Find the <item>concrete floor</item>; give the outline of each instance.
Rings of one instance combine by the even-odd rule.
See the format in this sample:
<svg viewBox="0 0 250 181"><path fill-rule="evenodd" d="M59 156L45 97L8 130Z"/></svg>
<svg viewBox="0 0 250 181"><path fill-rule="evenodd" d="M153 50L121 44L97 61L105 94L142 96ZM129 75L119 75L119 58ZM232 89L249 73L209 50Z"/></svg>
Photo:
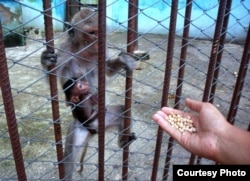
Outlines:
<svg viewBox="0 0 250 181"><path fill-rule="evenodd" d="M51 117L51 111L49 87L46 83L45 76L40 65L40 56L41 52L45 47L40 39L36 39L36 35L29 35L34 39L27 39L27 45L22 47L6 48L6 53L8 64L12 90L24 158L28 180L58 179L53 131L53 127ZM167 36L161 35L155 35L148 34L139 37L138 44L139 49L148 52L150 56L150 60L138 61L133 76L132 115L133 124L132 129L136 133L138 138L130 147L129 170L128 180L150 180L156 140L157 130L156 124L151 121L151 116L160 108L161 104L167 45ZM188 48L186 69L183 88L182 99L188 97L200 100L202 99L204 87L211 49L211 41L191 39L190 44ZM230 104L234 86L236 81L239 64L243 49L243 45L231 44L226 44L225 47L217 87L214 103L223 113L226 117ZM16 176L6 124L2 100L0 97L0 178L7 180L15 180ZM111 130L106 133L105 143L105 176L106 180L121 180L122 158L122 150L116 145L117 141L117 134L115 130ZM246 129L249 123L250 95L250 75L248 70L235 124ZM97 135L91 142L84 164L84 170L81 177L85 180L94 180L97 178L98 162ZM110 96L108 104L120 103L124 102L125 88L125 79L122 74L116 76L111 79L107 90ZM181 39L176 37L174 56L171 75L171 83L169 93L169 106L173 106L175 94L180 52L181 48ZM126 33L115 33L109 36L107 41L111 53L117 53L117 48L122 49L126 49ZM65 135L67 127L72 119L69 107L65 106L63 93L59 89L60 110L63 134L63 139ZM171 160L171 164L187 164L189 159L190 154L175 143ZM168 135L164 133L161 155L158 172L158 178L161 180L165 159L168 141ZM213 164L210 160L202 159L202 163ZM187 110L182 101L180 109ZM76 172L75 177L79 179L81 178ZM169 180L172 179L170 173Z"/></svg>

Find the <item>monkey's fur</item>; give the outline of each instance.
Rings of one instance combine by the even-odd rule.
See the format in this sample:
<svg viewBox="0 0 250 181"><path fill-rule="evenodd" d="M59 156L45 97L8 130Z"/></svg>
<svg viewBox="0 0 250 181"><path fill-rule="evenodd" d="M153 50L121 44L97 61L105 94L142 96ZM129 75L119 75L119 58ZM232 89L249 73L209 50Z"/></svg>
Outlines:
<svg viewBox="0 0 250 181"><path fill-rule="evenodd" d="M96 11L88 8L84 8L74 15L70 24L68 24L67 36L58 50L57 54L46 50L41 54L41 64L46 70L51 65L55 64L57 75L60 80L62 88L65 92L66 97L72 96L70 90L75 84L77 80L86 80L89 86L88 94L83 96L78 103L69 103L72 109L73 121L69 128L66 138L64 158L65 174L65 178L62 180L71 180L74 169L80 172L83 170L82 164L87 148L89 139L94 133L98 133L98 112L97 108L98 102L97 94L98 86L98 42L97 44L98 36L98 15ZM117 127L119 132L118 142L120 147L130 143L124 141L122 132L124 129L124 105L113 105L111 106L106 106L105 124L105 128L113 127ZM121 69L132 71L135 66L135 59L125 52L119 54L116 58L106 60L106 70L107 75L111 76ZM136 139L134 133L131 133L129 141L130 142Z"/></svg>

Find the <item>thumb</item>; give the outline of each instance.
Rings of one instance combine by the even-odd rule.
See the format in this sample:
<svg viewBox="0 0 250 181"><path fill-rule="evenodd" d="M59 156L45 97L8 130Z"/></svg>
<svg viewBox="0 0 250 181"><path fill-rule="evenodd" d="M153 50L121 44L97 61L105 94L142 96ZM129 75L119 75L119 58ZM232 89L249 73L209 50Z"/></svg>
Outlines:
<svg viewBox="0 0 250 181"><path fill-rule="evenodd" d="M196 112L200 112L201 108L202 108L203 102L194 100L189 98L188 97L185 101L186 106L192 110Z"/></svg>

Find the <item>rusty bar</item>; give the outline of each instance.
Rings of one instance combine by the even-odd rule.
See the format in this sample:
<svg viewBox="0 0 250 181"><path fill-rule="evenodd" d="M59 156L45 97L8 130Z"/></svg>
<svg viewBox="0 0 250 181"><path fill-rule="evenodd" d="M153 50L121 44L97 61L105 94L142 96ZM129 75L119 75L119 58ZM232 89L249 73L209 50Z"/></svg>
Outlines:
<svg viewBox="0 0 250 181"><path fill-rule="evenodd" d="M129 0L128 11L128 21L127 42L127 52L132 54L137 46L137 39L138 33L137 35L138 29L137 31L138 24L137 26L138 20L138 0ZM123 134L128 136L125 137L125 141L129 141L130 129L131 122L131 118L132 90L132 82L133 72L128 70L126 72L126 79L125 92L126 90L125 97L125 107L126 113L125 111L124 125L124 129L125 129ZM123 161L122 176L122 180L124 181L128 180L128 171L129 151L129 144L127 144L123 149Z"/></svg>
<svg viewBox="0 0 250 181"><path fill-rule="evenodd" d="M157 176L158 166L160 155L161 150L161 146L163 134L163 130L159 127L158 126L157 138L155 148L155 152L153 165L151 177L151 181L155 181L157 180ZM161 107L162 107L166 105L162 105ZM169 95L165 95L166 97Z"/></svg>
<svg viewBox="0 0 250 181"><path fill-rule="evenodd" d="M223 24L225 13L227 2L227 0L224 1L219 1L219 7L218 11L216 24L215 28L215 32L214 34L212 47L211 51L209 64L207 72L207 74L202 102L209 102L210 95L213 81L215 68L216 62L219 46ZM194 163L195 157L193 154L191 154L189 163L192 164ZM199 156L196 163L199 164L201 159Z"/></svg>
<svg viewBox="0 0 250 181"><path fill-rule="evenodd" d="M240 69L239 67L238 75L234 91L227 119L229 122L233 124L235 120L235 117L237 113L238 107L239 101L240 103L241 94L244 84L245 76L246 78L247 70L249 65L250 53L250 25L249 25L246 39L244 49L241 60ZM250 126L249 125L248 130L250 129Z"/></svg>
<svg viewBox="0 0 250 181"><path fill-rule="evenodd" d="M213 103L215 92L216 90L217 80L219 76L220 66L223 53L224 45L226 37L226 33L228 25L230 15L231 5L232 4L232 0L228 0L226 6L225 14L222 29L222 35L219 42L219 47L218 52L219 52L217 56L215 68L213 80L211 91L211 92L209 100L210 100L209 102Z"/></svg>
<svg viewBox="0 0 250 181"><path fill-rule="evenodd" d="M178 0L172 0L171 11L169 28L168 43L166 61L165 71L163 88L163 92L162 96L161 107L167 106L168 104L168 94L170 85L171 73L172 64L174 51L175 39L176 26L178 7ZM161 149L161 145L163 136L163 131L158 125L157 139L155 148L155 152L153 166L151 178L152 181L156 181L157 179L157 174L159 161ZM171 149L170 149L172 146L173 140L170 136L168 145L167 158L169 153L169 151L171 155ZM165 164L165 169L167 166L165 162ZM165 177L164 174L163 177Z"/></svg>
<svg viewBox="0 0 250 181"><path fill-rule="evenodd" d="M66 1L65 13L66 13L65 17L65 21L68 22L70 21L71 15L70 2L72 1L67 0L69 1Z"/></svg>
<svg viewBox="0 0 250 181"><path fill-rule="evenodd" d="M130 135L131 110L131 106L132 88L132 73L131 71L127 71L126 74L126 86L125 103L125 107L126 113L125 111L124 125L124 129L125 129L122 134L126 135L124 138L125 142L129 140L128 137L129 133ZM128 144L124 146L123 151L123 159L122 176L122 180L124 181L128 180L128 166L129 158L129 144Z"/></svg>
<svg viewBox="0 0 250 181"><path fill-rule="evenodd" d="M64 178L65 173L64 170L64 166L62 162L63 158L63 149L62 140L61 125L59 107L58 96L57 83L57 79L54 65L53 65L48 68L49 72L50 72L49 77L49 81L51 98L52 112L53 119L54 125L54 132L56 145L57 155L59 173L59 177L60 179ZM44 0L43 1L44 16L45 32L46 44L46 48L52 52L54 52L53 30L52 15L51 5L50 1Z"/></svg>
<svg viewBox="0 0 250 181"><path fill-rule="evenodd" d="M218 11L216 24L212 47L211 51L209 64L207 72L207 76L205 84L204 92L203 97L203 102L208 102L209 100L212 84L213 79L214 75L215 68L217 55L218 54L219 44L220 41L223 24L224 19L227 0L223 1L219 1L219 7Z"/></svg>
<svg viewBox="0 0 250 181"><path fill-rule="evenodd" d="M66 3L66 21L70 22L74 14L78 12L80 9L80 2L75 0L67 0Z"/></svg>
<svg viewBox="0 0 250 181"><path fill-rule="evenodd" d="M105 144L105 72L106 52L106 1L102 0L98 0L98 31L98 62L98 121L99 119L98 126L98 166L99 170L98 175L98 179L99 181L103 181L104 180L104 176L105 148L104 150Z"/></svg>
<svg viewBox="0 0 250 181"><path fill-rule="evenodd" d="M183 80L185 69L186 56L188 45L189 30L190 26L190 21L192 9L192 0L187 0L186 2L186 6L185 17L183 34L182 43L182 47L181 51L179 68L177 84L176 95L175 100L175 104L174 108L177 109L179 108L182 91ZM170 160L169 158L168 162ZM192 157L191 160L193 159Z"/></svg>
<svg viewBox="0 0 250 181"><path fill-rule="evenodd" d="M24 163L19 136L18 128L17 125L15 111L14 106L9 77L7 63L5 52L4 41L4 37L3 37L1 21L0 22L0 83L5 111L8 129L9 134L12 148L13 155L15 163L17 175L19 181L23 181L27 180L25 170Z"/></svg>
<svg viewBox="0 0 250 181"><path fill-rule="evenodd" d="M166 81L167 86L164 92L167 93L168 93L170 84L171 75L171 71L173 58L174 51L175 37L176 27L178 8L178 1L176 0L172 0L171 11L170 23L169 36L168 42L167 59L167 63L168 71L166 68L165 71L169 72L167 73L167 77L164 78L168 80L169 81ZM170 165L170 161L172 153L173 147L173 143L174 141L172 137L170 137L168 141L168 147L166 156L164 169L163 176L163 180L167 180L168 176L168 172ZM166 95L164 95L164 97L169 97ZM167 102L166 105L168 104Z"/></svg>
<svg viewBox="0 0 250 181"><path fill-rule="evenodd" d="M192 0L187 0L186 3L185 18L184 22L184 26L182 40L182 45L180 59L178 75L177 85L175 101L175 105L174 108L177 109L179 108L182 91L183 81L185 70L186 57L188 45L189 41L188 43L190 25L190 21L192 9Z"/></svg>
<svg viewBox="0 0 250 181"><path fill-rule="evenodd" d="M182 91L183 80L185 71L186 53L187 53L188 43L189 32L190 24L191 21L190 21L192 9L192 0L187 0L186 2L186 6L185 17L183 34L182 43L182 47L181 51L179 68L177 84L176 95L175 100L175 104L174 108L177 109L179 108ZM166 172L165 176L167 174Z"/></svg>
<svg viewBox="0 0 250 181"><path fill-rule="evenodd" d="M131 53L131 54L136 50L138 49L138 0L131 0L129 1L128 18L128 25L127 40L127 44L128 44L127 48L127 52Z"/></svg>

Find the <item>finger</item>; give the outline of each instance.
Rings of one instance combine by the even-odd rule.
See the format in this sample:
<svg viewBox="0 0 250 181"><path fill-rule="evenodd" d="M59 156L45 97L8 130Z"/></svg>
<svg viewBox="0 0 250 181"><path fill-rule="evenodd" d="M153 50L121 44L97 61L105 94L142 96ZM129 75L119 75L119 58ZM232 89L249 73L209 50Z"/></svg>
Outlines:
<svg viewBox="0 0 250 181"><path fill-rule="evenodd" d="M157 113L153 115L153 121L154 121L165 131L171 136L175 139L179 141L180 141L181 135L182 133L178 130L170 125L170 124L166 119L166 114L162 111L158 111Z"/></svg>
<svg viewBox="0 0 250 181"><path fill-rule="evenodd" d="M169 115L174 114L179 115L183 117L188 117L196 119L196 116L190 113L175 109L167 107L163 107L162 110L166 115Z"/></svg>
<svg viewBox="0 0 250 181"><path fill-rule="evenodd" d="M163 107L162 110L166 115L175 114L177 114L183 116L184 116L188 114L180 110L175 109L168 107Z"/></svg>

